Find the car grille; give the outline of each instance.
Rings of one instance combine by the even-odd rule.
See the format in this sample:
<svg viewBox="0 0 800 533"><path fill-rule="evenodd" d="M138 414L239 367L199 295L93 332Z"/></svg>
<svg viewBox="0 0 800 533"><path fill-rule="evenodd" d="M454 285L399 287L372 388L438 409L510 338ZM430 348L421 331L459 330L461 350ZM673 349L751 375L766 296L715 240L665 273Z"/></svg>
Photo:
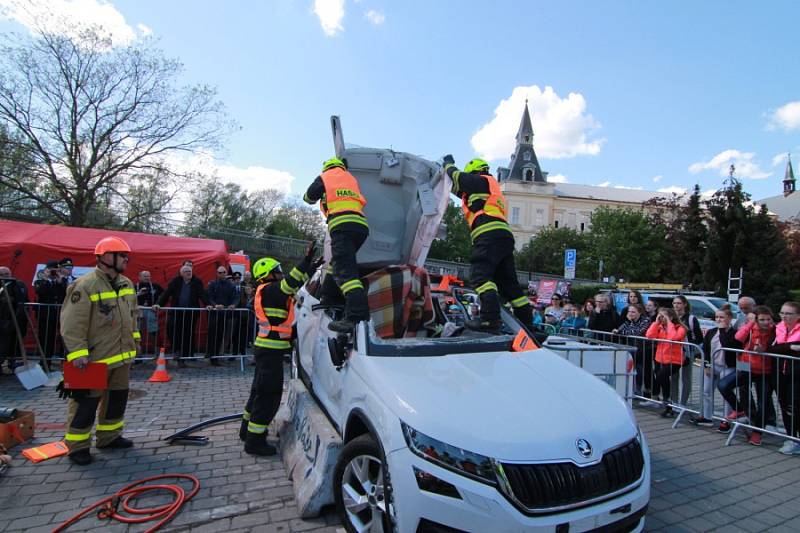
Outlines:
<svg viewBox="0 0 800 533"><path fill-rule="evenodd" d="M585 505L621 491L641 479L644 463L641 446L637 439L633 440L613 450L606 452L600 462L586 467L580 467L572 463L530 464L502 464L513 498L529 512L545 512L578 507Z"/></svg>

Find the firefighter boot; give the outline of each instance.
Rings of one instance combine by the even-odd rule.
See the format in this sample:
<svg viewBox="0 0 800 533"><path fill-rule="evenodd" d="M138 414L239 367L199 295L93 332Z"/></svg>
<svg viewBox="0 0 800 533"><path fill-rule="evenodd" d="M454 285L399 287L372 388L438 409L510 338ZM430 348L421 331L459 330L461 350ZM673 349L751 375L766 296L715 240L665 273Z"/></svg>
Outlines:
<svg viewBox="0 0 800 533"><path fill-rule="evenodd" d="M240 428L239 431L239 439L243 442L246 440L248 431L247 430L249 421L243 418L241 422Z"/></svg>
<svg viewBox="0 0 800 533"><path fill-rule="evenodd" d="M495 335L500 333L500 329L502 322L499 320L489 321L485 321L478 319L471 319L466 321L466 327L472 330L476 331L480 331Z"/></svg>
<svg viewBox="0 0 800 533"><path fill-rule="evenodd" d="M78 465L83 466L89 465L92 461L92 457L88 449L80 449L68 455L69 460L73 463Z"/></svg>
<svg viewBox="0 0 800 533"><path fill-rule="evenodd" d="M266 456L271 456L276 454L277 450L275 447L266 442L266 434L257 434L250 432L248 432L245 442L244 448L245 452L251 455Z"/></svg>
<svg viewBox="0 0 800 533"><path fill-rule="evenodd" d="M109 449L121 449L130 448L133 446L133 442L131 440L121 436L119 436L108 444L104 446L98 446L98 448Z"/></svg>

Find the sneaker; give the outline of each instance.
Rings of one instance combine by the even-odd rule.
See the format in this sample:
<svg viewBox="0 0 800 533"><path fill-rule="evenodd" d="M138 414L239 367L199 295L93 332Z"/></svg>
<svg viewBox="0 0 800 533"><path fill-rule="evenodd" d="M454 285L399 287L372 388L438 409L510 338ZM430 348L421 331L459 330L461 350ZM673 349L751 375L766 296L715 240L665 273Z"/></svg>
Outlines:
<svg viewBox="0 0 800 533"><path fill-rule="evenodd" d="M699 426L713 426L713 421L702 416L692 416L690 419L690 423Z"/></svg>
<svg viewBox="0 0 800 533"><path fill-rule="evenodd" d="M746 417L746 413L742 411L732 411L726 415L726 419L731 420L735 420Z"/></svg>
<svg viewBox="0 0 800 533"><path fill-rule="evenodd" d="M762 434L759 432L754 431L750 436L748 440L749 444L750 444L754 446L761 446Z"/></svg>
<svg viewBox="0 0 800 533"><path fill-rule="evenodd" d="M729 433L731 429L731 426L729 422L725 421L723 421L718 428L718 432L723 433Z"/></svg>
<svg viewBox="0 0 800 533"><path fill-rule="evenodd" d="M89 465L92 461L92 457L88 449L82 449L69 454L68 457L71 462L78 465L83 466Z"/></svg>
<svg viewBox="0 0 800 533"><path fill-rule="evenodd" d="M779 450L781 454L790 455L800 455L800 443L787 439Z"/></svg>

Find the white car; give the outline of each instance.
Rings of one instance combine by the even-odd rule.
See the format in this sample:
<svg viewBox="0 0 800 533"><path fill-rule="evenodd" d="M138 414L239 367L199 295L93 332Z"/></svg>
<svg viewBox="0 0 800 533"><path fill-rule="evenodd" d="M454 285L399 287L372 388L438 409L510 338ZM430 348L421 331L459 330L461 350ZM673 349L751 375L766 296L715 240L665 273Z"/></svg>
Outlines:
<svg viewBox="0 0 800 533"><path fill-rule="evenodd" d="M522 326L504 309L502 332L498 336L450 326L449 337L379 338L372 321L359 323L353 335L337 336L327 325L341 314L341 306L321 303L323 268L297 294L296 323L298 339L293 357L293 378L279 429L282 449L298 500L314 499L313 511L334 502L347 531L451 532L556 531L641 531L650 497L650 461L647 443L625 401L604 382L528 338L530 351L511 351ZM424 243L417 225L421 214L443 212L448 198L423 198L444 179L434 163L395 151L352 148L346 150L339 130L336 154L346 156L367 198L366 214L372 232L359 253L359 264L374 267L407 262ZM441 327L447 313L434 312ZM435 232L427 231L427 245Z"/></svg>

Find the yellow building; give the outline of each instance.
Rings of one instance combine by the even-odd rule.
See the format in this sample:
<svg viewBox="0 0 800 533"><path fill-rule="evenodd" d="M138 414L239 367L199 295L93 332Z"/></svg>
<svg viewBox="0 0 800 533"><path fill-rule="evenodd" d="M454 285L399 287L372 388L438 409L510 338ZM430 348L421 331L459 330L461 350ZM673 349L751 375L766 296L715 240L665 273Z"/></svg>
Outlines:
<svg viewBox="0 0 800 533"><path fill-rule="evenodd" d="M552 183L547 181L548 173L541 170L533 145L534 135L530 117L526 103L517 137L517 145L508 167L497 168L497 177L508 203L509 221L518 249L528 242L532 236L545 227L568 227L580 232L589 230L591 213L600 206L641 209L643 203L655 197L670 198L670 193L563 183Z"/></svg>

